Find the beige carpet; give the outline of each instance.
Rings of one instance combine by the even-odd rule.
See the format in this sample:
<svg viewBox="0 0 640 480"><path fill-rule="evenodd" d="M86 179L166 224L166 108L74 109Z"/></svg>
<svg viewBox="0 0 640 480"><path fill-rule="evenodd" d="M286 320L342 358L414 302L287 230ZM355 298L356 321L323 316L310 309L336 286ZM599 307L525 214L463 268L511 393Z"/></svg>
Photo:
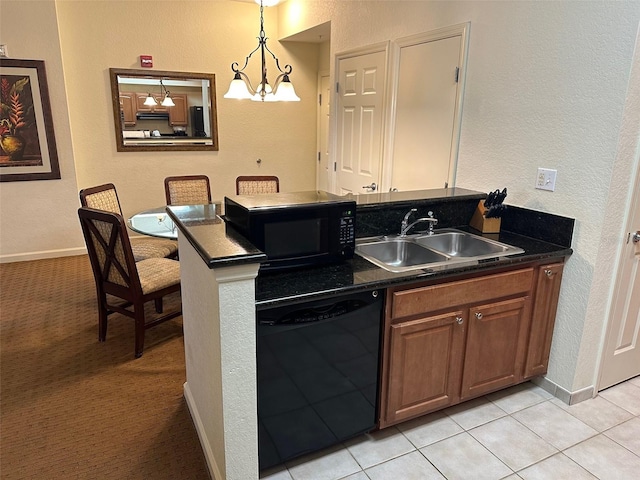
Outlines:
<svg viewBox="0 0 640 480"><path fill-rule="evenodd" d="M111 315L106 342L100 344L97 339L97 316L94 281L87 255L0 265L0 476L1 480L24 479L209 479L204 456L183 395L185 376L182 316L146 331L144 355L138 359L134 358L133 320L119 315ZM180 299L178 294L165 298L165 309L175 306Z"/></svg>

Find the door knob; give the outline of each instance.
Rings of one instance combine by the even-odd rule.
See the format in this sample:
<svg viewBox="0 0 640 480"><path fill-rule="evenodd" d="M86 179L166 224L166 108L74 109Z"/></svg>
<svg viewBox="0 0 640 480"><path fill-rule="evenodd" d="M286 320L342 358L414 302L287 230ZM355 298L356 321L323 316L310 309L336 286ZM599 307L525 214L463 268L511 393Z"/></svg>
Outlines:
<svg viewBox="0 0 640 480"><path fill-rule="evenodd" d="M636 231L636 232L632 234L631 238L634 244L640 242L640 231Z"/></svg>
<svg viewBox="0 0 640 480"><path fill-rule="evenodd" d="M463 324L464 320L463 318L458 316L455 320L458 325L459 325Z"/></svg>
<svg viewBox="0 0 640 480"><path fill-rule="evenodd" d="M362 188L366 189L371 192L376 191L377 187L376 183L371 183L370 185L366 185L362 187Z"/></svg>
<svg viewBox="0 0 640 480"><path fill-rule="evenodd" d="M475 317L480 320L481 319L483 318L483 314L481 312L477 312L476 314L475 312Z"/></svg>

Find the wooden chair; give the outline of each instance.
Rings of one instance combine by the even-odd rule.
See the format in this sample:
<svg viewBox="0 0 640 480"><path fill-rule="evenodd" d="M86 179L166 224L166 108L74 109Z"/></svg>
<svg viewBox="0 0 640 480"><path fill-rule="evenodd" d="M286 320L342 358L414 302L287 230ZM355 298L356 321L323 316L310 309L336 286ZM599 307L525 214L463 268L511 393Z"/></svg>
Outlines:
<svg viewBox="0 0 640 480"><path fill-rule="evenodd" d="M211 195L209 178L204 175L192 175L188 176L172 176L164 179L166 201L167 205L198 205L211 203Z"/></svg>
<svg viewBox="0 0 640 480"><path fill-rule="evenodd" d="M236 179L236 193L239 195L249 195L267 193L275 193L279 192L279 180L277 176L238 176Z"/></svg>
<svg viewBox="0 0 640 480"><path fill-rule="evenodd" d="M121 208L115 186L110 183L84 189L79 192L81 206L101 210L122 215ZM148 258L174 258L177 256L178 246L176 241L169 239L145 237L143 238L132 238L130 241L134 257L137 262Z"/></svg>
<svg viewBox="0 0 640 480"><path fill-rule="evenodd" d="M135 358L139 357L143 354L145 330L160 323L174 318L182 314L181 309L149 320L145 319L145 303L154 300L157 313L162 313L162 298L166 295L180 290L180 265L178 261L166 258L150 258L136 262L134 258L125 224L121 215L91 208L81 207L78 212L96 284L99 314L99 322L98 339L103 343L106 339L108 316L113 313L119 313L135 320ZM122 299L124 303L115 304L115 299Z"/></svg>

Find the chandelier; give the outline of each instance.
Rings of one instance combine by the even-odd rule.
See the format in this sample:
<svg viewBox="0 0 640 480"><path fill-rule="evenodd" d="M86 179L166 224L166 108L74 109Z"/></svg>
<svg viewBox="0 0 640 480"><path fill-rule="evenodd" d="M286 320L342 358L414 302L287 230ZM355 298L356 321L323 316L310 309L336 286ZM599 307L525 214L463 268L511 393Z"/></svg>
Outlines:
<svg viewBox="0 0 640 480"><path fill-rule="evenodd" d="M235 75L224 98L245 99L250 99L254 101L272 102L281 101L300 101L289 78L292 71L291 65L285 65L284 70L280 67L278 58L275 55L267 46L267 38L264 29L263 8L263 2L260 0L260 31L258 39L258 45L246 58L243 67L239 69L239 63L233 61L231 68ZM255 89L253 87L248 77L244 72L252 55L260 50L261 58L262 74L260 82ZM270 85L267 78L266 57L266 52L269 53L275 62L276 67L280 73L277 77L273 85Z"/></svg>
<svg viewBox="0 0 640 480"><path fill-rule="evenodd" d="M162 79L159 81L160 85L160 94L163 98L161 105L166 107L170 107L175 106L175 104L172 99L169 92L163 84ZM153 95L149 92L147 97L144 102L144 105L149 106L156 106L157 102Z"/></svg>

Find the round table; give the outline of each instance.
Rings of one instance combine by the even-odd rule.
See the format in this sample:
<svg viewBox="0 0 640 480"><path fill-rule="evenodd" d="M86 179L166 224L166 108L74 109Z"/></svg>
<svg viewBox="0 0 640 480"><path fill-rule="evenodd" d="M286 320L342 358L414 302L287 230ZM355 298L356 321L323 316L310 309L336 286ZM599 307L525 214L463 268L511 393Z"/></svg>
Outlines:
<svg viewBox="0 0 640 480"><path fill-rule="evenodd" d="M159 207L139 212L128 219L128 227L135 232L151 236L174 239L177 239L177 228L172 220L166 212L166 207Z"/></svg>

